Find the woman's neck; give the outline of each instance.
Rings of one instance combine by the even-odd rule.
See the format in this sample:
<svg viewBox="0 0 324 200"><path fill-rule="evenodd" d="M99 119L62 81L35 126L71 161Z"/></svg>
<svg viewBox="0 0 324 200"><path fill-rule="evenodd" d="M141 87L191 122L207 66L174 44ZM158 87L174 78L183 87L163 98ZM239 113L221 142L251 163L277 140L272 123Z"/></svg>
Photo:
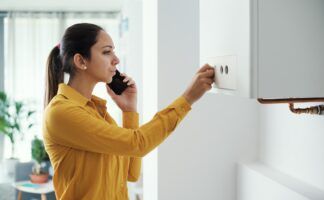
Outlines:
<svg viewBox="0 0 324 200"><path fill-rule="evenodd" d="M69 79L68 85L76 90L85 97L90 100L92 95L92 92L96 84L95 82L86 80L87 79L83 78L73 77L75 78L70 79L72 78Z"/></svg>

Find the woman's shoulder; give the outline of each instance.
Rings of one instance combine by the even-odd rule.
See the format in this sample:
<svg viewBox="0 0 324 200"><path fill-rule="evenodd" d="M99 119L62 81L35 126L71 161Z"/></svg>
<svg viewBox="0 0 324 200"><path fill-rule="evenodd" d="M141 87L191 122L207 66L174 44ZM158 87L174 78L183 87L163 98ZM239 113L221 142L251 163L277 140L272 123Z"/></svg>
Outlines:
<svg viewBox="0 0 324 200"><path fill-rule="evenodd" d="M62 95L57 94L59 95L54 96L47 106L46 106L45 110L45 114L47 114L55 112L63 112L67 110L68 109L75 108L79 108L79 105L67 98Z"/></svg>
<svg viewBox="0 0 324 200"><path fill-rule="evenodd" d="M62 95L58 94L52 98L47 107L47 108L51 108L56 106L60 106L60 105L64 106L68 105L72 103L73 102L69 101L70 100Z"/></svg>

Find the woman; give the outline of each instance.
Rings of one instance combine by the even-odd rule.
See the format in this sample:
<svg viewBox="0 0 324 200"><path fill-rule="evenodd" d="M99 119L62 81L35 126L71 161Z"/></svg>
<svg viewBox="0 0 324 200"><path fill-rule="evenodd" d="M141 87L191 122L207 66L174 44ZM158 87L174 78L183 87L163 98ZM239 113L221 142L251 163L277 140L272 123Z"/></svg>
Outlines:
<svg viewBox="0 0 324 200"><path fill-rule="evenodd" d="M160 144L175 128L191 108L192 104L200 98L212 86L214 73L213 68L207 65L203 66L194 77L192 82L182 95L166 108L156 114L152 120L140 127L138 123L137 102L137 90L135 82L128 76L124 74L128 87L122 95L117 95L106 85L108 93L123 112L123 127L119 127L106 110L106 101L91 94L93 89L98 82L110 83L115 73L119 60L114 52L114 44L110 36L98 25L83 23L73 25L66 30L60 44L52 49L48 59L47 74L47 88L45 96L45 111L43 127L44 142L54 169L53 182L57 199L76 200L89 200L128 199L127 181L137 181L140 174L141 158ZM63 83L63 72L70 73L68 84Z"/></svg>

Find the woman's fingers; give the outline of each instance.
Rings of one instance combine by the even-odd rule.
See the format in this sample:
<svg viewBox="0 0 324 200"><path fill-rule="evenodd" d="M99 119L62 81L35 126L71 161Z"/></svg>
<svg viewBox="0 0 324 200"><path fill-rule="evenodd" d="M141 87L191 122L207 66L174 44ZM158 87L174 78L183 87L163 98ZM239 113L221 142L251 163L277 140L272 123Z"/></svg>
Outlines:
<svg viewBox="0 0 324 200"><path fill-rule="evenodd" d="M203 78L201 79L203 83L210 85L212 85L214 81L213 79L209 78Z"/></svg>
<svg viewBox="0 0 324 200"><path fill-rule="evenodd" d="M196 101L203 96L204 93L212 88L212 83L213 85L215 72L214 68L207 64L206 64L198 70L198 71L195 75L192 82L184 93L183 96L187 99L190 104L192 104Z"/></svg>
<svg viewBox="0 0 324 200"><path fill-rule="evenodd" d="M130 79L127 83L127 85L134 85L135 83L135 81L131 79L131 81Z"/></svg>
<svg viewBox="0 0 324 200"><path fill-rule="evenodd" d="M135 83L135 81L130 77L124 74L123 75L125 78L123 80L124 83L127 83L128 86L136 84Z"/></svg>
<svg viewBox="0 0 324 200"><path fill-rule="evenodd" d="M211 69L207 69L206 71L198 73L200 74L198 75L202 78L213 78L214 77L214 73L215 73L213 68Z"/></svg>
<svg viewBox="0 0 324 200"><path fill-rule="evenodd" d="M123 82L126 82L130 79L132 78L128 76L124 73L120 73L121 76L126 78L123 79Z"/></svg>
<svg viewBox="0 0 324 200"><path fill-rule="evenodd" d="M125 76L127 77L123 79L123 82L127 82L132 78Z"/></svg>
<svg viewBox="0 0 324 200"><path fill-rule="evenodd" d="M197 78L198 83L200 82L201 84L205 84L212 85L214 81L214 70L210 70L210 69L204 72L200 73L199 73Z"/></svg>
<svg viewBox="0 0 324 200"><path fill-rule="evenodd" d="M215 69L213 67L208 64L204 64L206 65L202 65L204 66L202 67L198 70L198 73L204 72L210 69Z"/></svg>
<svg viewBox="0 0 324 200"><path fill-rule="evenodd" d="M134 80L129 76L128 76L124 73L120 73L121 76L125 77L123 80L124 83L127 83L128 86L133 86L134 88L136 84Z"/></svg>

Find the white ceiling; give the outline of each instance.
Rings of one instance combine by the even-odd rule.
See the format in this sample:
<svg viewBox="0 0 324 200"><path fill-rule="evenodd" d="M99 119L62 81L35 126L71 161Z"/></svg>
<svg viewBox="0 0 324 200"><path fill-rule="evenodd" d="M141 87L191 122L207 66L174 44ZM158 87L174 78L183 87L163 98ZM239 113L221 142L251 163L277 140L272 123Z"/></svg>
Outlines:
<svg viewBox="0 0 324 200"><path fill-rule="evenodd" d="M121 10L123 0L0 0L0 11L106 11L117 12Z"/></svg>

